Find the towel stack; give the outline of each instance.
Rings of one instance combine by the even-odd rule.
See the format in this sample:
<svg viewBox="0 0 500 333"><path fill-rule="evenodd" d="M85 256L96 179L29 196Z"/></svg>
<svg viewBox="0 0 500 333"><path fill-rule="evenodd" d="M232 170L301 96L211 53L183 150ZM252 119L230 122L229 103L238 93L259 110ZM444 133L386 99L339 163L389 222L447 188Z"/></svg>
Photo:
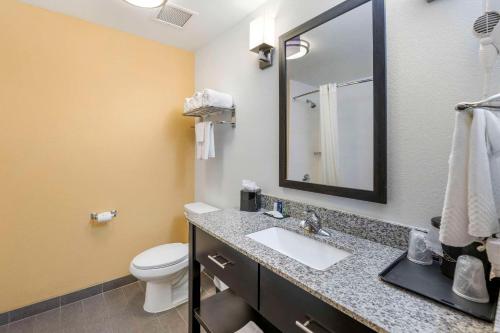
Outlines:
<svg viewBox="0 0 500 333"><path fill-rule="evenodd" d="M233 97L231 95L210 89L205 89L200 92L196 92L192 97L186 98L184 105L184 112L188 112L198 108L205 107L213 107L228 108L232 108L234 105Z"/></svg>

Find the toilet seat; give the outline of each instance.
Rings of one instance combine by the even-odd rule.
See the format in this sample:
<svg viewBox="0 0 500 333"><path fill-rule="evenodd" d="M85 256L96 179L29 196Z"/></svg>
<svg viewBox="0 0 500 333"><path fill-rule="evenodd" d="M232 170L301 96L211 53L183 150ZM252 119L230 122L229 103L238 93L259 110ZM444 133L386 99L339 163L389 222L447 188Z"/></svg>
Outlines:
<svg viewBox="0 0 500 333"><path fill-rule="evenodd" d="M133 259L131 264L138 270L148 270L159 269L173 266L186 260L188 256L188 244L178 243L171 243L154 247L143 252L138 255Z"/></svg>

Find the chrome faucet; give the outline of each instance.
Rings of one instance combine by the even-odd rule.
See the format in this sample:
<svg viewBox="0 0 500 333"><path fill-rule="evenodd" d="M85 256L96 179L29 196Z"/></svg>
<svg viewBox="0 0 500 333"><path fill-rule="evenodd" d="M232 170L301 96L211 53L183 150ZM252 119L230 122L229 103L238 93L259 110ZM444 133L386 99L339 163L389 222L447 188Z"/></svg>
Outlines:
<svg viewBox="0 0 500 333"><path fill-rule="evenodd" d="M306 214L306 219L302 221L300 225L307 231L318 235L325 236L331 236L331 234L323 229L322 228L321 220L317 214L312 210L308 210L303 213Z"/></svg>

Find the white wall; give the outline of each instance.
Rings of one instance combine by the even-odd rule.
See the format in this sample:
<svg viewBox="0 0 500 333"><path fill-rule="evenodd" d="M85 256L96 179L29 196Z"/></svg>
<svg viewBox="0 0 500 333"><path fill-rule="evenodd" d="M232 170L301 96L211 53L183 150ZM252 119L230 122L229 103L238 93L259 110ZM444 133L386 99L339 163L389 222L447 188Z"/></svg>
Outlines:
<svg viewBox="0 0 500 333"><path fill-rule="evenodd" d="M217 159L208 161L199 161L196 166L196 198L220 207L238 207L240 183L243 178L253 179L261 184L265 193L326 207L340 209L404 224L425 226L432 216L440 215L447 177L447 164L454 117L453 107L458 101L480 98L481 74L476 55L478 44L471 32L472 23L481 13L481 0L437 0L430 4L423 0L386 0L387 32L388 98L388 204L384 205L278 187L278 71L277 60L272 68L262 71L258 69L256 55L248 51L248 28L251 16L196 53L196 88L210 87L233 94L237 105L237 125L235 129L219 126L216 131ZM301 0L272 0L266 7L258 10L253 16L270 9L276 10L277 36L340 2L332 0L305 1Z"/></svg>

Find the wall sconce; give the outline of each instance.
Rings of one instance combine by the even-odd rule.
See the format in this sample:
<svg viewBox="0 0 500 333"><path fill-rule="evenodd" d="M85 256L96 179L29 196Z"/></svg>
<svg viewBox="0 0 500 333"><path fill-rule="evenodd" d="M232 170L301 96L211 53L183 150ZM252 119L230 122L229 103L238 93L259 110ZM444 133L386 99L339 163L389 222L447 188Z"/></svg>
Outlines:
<svg viewBox="0 0 500 333"><path fill-rule="evenodd" d="M275 26L274 17L266 15L254 19L250 24L249 50L258 54L259 66L261 70L272 66L272 56L274 47L275 33Z"/></svg>

